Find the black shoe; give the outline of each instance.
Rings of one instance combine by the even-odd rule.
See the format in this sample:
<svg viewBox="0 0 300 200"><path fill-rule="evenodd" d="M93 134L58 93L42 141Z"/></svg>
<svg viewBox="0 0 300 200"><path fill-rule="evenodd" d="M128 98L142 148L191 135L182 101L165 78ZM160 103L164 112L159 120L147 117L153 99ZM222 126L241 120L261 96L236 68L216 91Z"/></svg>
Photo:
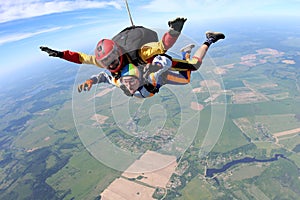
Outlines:
<svg viewBox="0 0 300 200"><path fill-rule="evenodd" d="M212 41L212 43L214 43L221 39L225 39L225 35L223 33L219 32L206 31L208 32L205 33L208 40Z"/></svg>

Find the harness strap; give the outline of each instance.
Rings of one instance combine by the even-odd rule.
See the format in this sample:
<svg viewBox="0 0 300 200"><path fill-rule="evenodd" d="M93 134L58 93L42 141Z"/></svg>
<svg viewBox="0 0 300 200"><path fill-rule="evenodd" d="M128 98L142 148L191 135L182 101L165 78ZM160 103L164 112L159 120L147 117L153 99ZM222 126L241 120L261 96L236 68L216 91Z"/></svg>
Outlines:
<svg viewBox="0 0 300 200"><path fill-rule="evenodd" d="M159 88L158 88L152 84L148 82L143 85L147 91L154 94L159 92Z"/></svg>

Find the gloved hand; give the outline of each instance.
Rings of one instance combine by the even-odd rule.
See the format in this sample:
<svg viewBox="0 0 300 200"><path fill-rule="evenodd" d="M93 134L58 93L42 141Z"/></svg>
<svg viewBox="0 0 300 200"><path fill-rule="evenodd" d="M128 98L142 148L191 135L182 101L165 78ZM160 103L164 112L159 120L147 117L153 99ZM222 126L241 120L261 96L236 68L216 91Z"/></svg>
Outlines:
<svg viewBox="0 0 300 200"><path fill-rule="evenodd" d="M63 52L51 49L47 47L41 46L40 47L41 51L43 51L47 53L49 54L47 55L54 57L58 57L62 58L63 56Z"/></svg>
<svg viewBox="0 0 300 200"><path fill-rule="evenodd" d="M87 80L83 83L78 86L78 91L79 93L83 91L82 90L86 91L90 91L91 88L93 84L93 80L89 79L90 80Z"/></svg>
<svg viewBox="0 0 300 200"><path fill-rule="evenodd" d="M181 32L182 29L184 24L187 19L188 18L181 18L179 17L174 20L168 21L168 24L171 29L178 32Z"/></svg>
<svg viewBox="0 0 300 200"><path fill-rule="evenodd" d="M141 83L142 85L148 82L148 78L151 73L157 72L157 71L162 69L162 66L158 65L154 65L150 63L149 63L143 68L142 79L142 83Z"/></svg>

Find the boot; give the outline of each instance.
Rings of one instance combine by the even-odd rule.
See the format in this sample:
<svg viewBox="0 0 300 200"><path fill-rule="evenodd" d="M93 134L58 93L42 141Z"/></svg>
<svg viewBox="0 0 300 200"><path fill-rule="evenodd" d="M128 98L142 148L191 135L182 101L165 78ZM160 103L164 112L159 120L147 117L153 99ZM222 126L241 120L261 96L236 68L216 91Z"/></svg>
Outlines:
<svg viewBox="0 0 300 200"><path fill-rule="evenodd" d="M216 32L208 31L204 34L206 34L206 38L212 42L210 43L214 43L221 39L225 39L225 35L223 33L219 32Z"/></svg>

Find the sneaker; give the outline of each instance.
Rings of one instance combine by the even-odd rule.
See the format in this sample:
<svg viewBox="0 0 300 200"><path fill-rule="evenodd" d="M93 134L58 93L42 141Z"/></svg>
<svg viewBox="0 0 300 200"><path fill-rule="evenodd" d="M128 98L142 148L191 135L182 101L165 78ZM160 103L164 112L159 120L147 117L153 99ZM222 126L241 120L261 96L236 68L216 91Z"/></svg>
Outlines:
<svg viewBox="0 0 300 200"><path fill-rule="evenodd" d="M216 42L220 39L225 39L225 35L223 33L219 32L216 32L208 31L204 34L206 34L207 39L211 40L214 44Z"/></svg>
<svg viewBox="0 0 300 200"><path fill-rule="evenodd" d="M180 49L181 52L185 52L190 53L191 51L195 46L194 44L189 44Z"/></svg>

